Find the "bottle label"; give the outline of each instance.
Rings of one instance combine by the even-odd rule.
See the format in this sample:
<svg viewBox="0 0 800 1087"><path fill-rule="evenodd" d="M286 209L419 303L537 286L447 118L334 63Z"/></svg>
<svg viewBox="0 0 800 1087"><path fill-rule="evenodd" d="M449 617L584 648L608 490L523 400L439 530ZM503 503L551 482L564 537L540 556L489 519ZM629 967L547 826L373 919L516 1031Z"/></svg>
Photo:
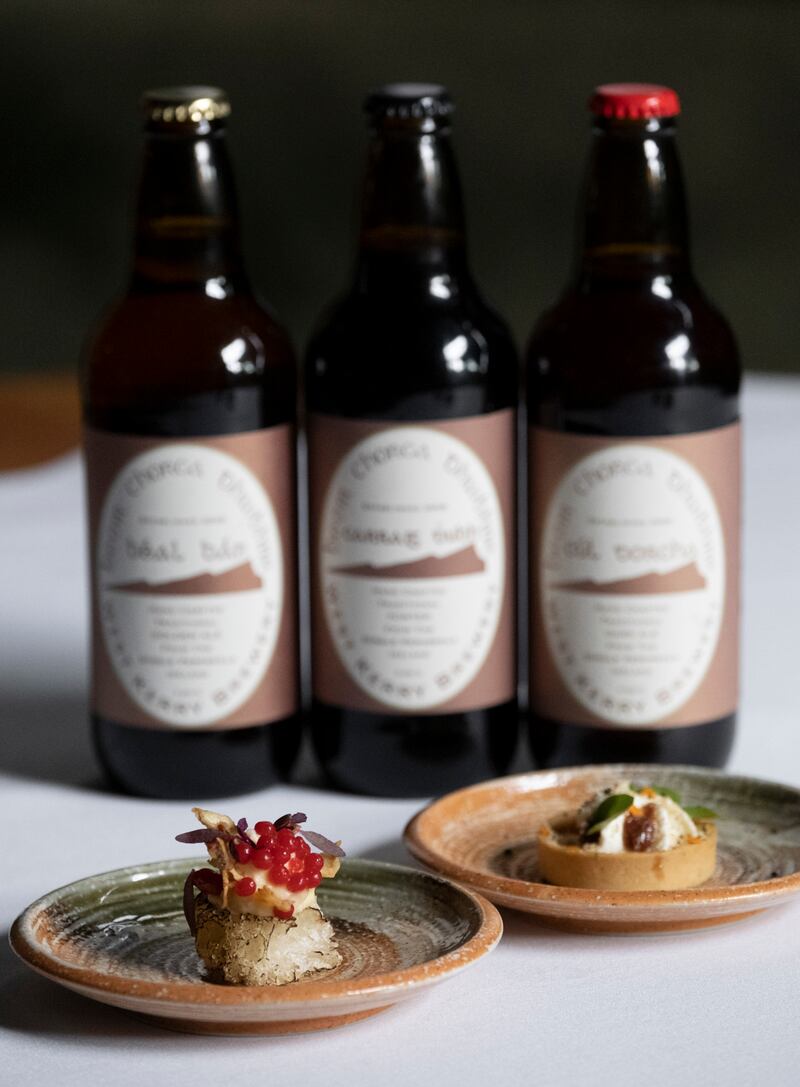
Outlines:
<svg viewBox="0 0 800 1087"><path fill-rule="evenodd" d="M531 705L537 714L556 720L613 728L674 727L702 724L735 711L738 691L738 628L740 430L737 424L677 437L600 439L530 427Z"/></svg>
<svg viewBox="0 0 800 1087"><path fill-rule="evenodd" d="M481 708L505 702L515 695L514 582L514 507L515 413L510 408L479 417L421 423L357 421L316 414L310 421L310 494L312 522L313 685L316 697L329 704L393 714L437 714Z"/></svg>
<svg viewBox="0 0 800 1087"><path fill-rule="evenodd" d="M226 729L264 723L291 715L297 708L294 438L291 424L231 436L169 440L127 436L87 428L85 436L92 547L93 613L93 709L97 714L120 723L150 727Z"/></svg>

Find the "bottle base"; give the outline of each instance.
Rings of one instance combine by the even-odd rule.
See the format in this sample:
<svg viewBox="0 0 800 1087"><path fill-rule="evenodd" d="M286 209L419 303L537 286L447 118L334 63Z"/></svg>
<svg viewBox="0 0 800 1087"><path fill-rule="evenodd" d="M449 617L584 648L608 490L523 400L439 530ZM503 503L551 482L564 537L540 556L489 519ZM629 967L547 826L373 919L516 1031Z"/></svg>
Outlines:
<svg viewBox="0 0 800 1087"><path fill-rule="evenodd" d="M733 745L736 714L694 726L659 729L609 729L558 722L533 715L529 717L528 729L530 746L536 766L544 769L585 764L636 762L660 764L686 764L720 768L727 763Z"/></svg>
<svg viewBox="0 0 800 1087"><path fill-rule="evenodd" d="M425 797L437 795L507 772L515 753L519 729L517 703L513 700L491 708L441 716L398 716L351 710L314 701L311 716L311 733L315 753L330 784L343 791L386 797Z"/></svg>
<svg viewBox="0 0 800 1087"><path fill-rule="evenodd" d="M300 745L300 725L297 717L265 725L239 729L195 731L160 730L124 725L93 715L92 725L95 750L109 782L118 791L147 798L194 800L210 797L230 797L262 789L288 776Z"/></svg>

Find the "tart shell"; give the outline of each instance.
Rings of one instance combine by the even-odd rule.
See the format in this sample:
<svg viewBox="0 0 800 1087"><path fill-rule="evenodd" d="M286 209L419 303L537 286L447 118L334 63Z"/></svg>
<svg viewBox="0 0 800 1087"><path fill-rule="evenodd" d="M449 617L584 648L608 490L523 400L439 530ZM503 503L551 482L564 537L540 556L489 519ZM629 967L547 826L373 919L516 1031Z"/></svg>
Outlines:
<svg viewBox="0 0 800 1087"><path fill-rule="evenodd" d="M538 843L539 865L542 877L548 882L561 886L614 891L678 890L696 886L712 877L716 864L717 828L711 821L697 823L700 834L698 839L684 841L668 851L605 853L575 844L564 844L547 823L540 830Z"/></svg>

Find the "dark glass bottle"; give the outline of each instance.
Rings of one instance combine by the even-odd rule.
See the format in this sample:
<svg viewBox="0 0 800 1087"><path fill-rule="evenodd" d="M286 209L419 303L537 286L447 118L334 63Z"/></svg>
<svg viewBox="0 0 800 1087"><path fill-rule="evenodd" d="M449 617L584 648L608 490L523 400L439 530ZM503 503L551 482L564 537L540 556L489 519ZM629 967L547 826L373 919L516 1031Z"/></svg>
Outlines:
<svg viewBox="0 0 800 1087"><path fill-rule="evenodd" d="M527 353L530 472L531 629L530 740L539 765L550 766L625 760L723 765L734 737L738 658L739 466L738 437L740 366L732 331L698 286L690 264L684 191L676 145L677 94L667 88L621 85L598 88L592 100L593 128L576 275L559 301L536 325Z"/></svg>
<svg viewBox="0 0 800 1087"><path fill-rule="evenodd" d="M309 416L313 635L312 742L331 781L350 790L383 795L428 795L505 771L518 735L514 649L514 424L518 379L517 357L507 328L481 298L468 268L460 187L450 136L451 99L441 86L396 84L383 87L366 98L370 135L358 257L353 284L313 338L306 357L306 393Z"/></svg>
<svg viewBox="0 0 800 1087"><path fill-rule="evenodd" d="M82 378L90 514L93 630L92 721L98 757L114 786L142 796L189 798L238 794L267 785L290 766L297 744L297 654L294 431L297 371L287 335L252 293L242 262L234 184L225 138L226 95L215 88L179 87L148 93L143 102L146 119L144 158L137 200L133 270L127 293L106 315L90 346Z"/></svg>

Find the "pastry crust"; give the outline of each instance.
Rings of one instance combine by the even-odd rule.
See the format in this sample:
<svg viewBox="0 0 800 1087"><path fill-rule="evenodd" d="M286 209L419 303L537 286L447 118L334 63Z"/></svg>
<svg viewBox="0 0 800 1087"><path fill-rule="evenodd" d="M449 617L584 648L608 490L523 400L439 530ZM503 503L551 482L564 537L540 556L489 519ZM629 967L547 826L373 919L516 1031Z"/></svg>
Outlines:
<svg viewBox="0 0 800 1087"><path fill-rule="evenodd" d="M540 871L545 880L559 886L615 891L677 890L697 886L712 877L716 863L717 829L712 820L696 824L700 833L697 838L682 841L671 850L609 853L559 840L558 827L546 824L540 829L538 845Z"/></svg>

